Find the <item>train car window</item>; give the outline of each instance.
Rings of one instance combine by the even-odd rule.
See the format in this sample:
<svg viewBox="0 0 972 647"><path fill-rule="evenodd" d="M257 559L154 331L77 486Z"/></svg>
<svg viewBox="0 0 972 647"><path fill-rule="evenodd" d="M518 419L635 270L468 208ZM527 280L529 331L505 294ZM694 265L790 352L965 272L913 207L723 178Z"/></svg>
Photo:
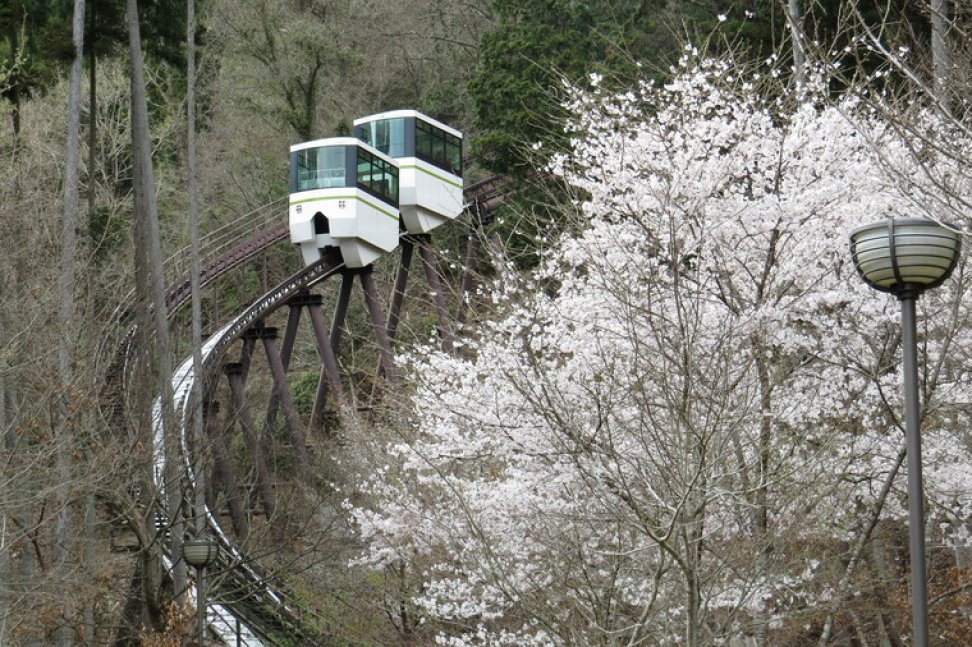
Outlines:
<svg viewBox="0 0 972 647"><path fill-rule="evenodd" d="M415 136L416 156L431 162L433 157L432 152L433 146L431 128L423 122L416 120Z"/></svg>
<svg viewBox="0 0 972 647"><path fill-rule="evenodd" d="M379 158L365 150L359 148L357 152L357 186L362 189L397 206L399 199L398 169L394 164Z"/></svg>
<svg viewBox="0 0 972 647"><path fill-rule="evenodd" d="M344 147L331 147L318 148L301 150L296 152L294 161L296 173L295 191L301 191L345 186L345 160Z"/></svg>
<svg viewBox="0 0 972 647"><path fill-rule="evenodd" d="M406 156L405 147L405 118L392 118L367 123L360 125L359 138L383 153L392 157L402 157Z"/></svg>
<svg viewBox="0 0 972 647"><path fill-rule="evenodd" d="M461 164L461 139L419 119L416 119L415 136L416 156L436 166L456 175L461 175L462 171Z"/></svg>
<svg viewBox="0 0 972 647"><path fill-rule="evenodd" d="M448 169L454 174L458 176L462 176L462 143L460 138L449 135L446 144L446 161L448 165Z"/></svg>

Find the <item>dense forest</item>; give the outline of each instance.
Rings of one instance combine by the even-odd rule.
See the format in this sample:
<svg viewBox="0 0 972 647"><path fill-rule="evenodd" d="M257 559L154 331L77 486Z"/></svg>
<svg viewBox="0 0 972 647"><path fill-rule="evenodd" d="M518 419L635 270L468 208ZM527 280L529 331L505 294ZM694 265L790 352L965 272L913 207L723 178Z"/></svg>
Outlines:
<svg viewBox="0 0 972 647"><path fill-rule="evenodd" d="M898 302L867 288L850 261L848 232L881 218L926 218L972 231L972 0L701 0L694 2L615 0L186 0L5 0L0 21L0 645L565 645L900 646L912 644L908 490ZM307 267L287 237L290 145L352 133L355 118L408 107L463 132L464 210L428 235L402 231L401 246L364 269ZM972 645L972 289L962 261L949 280L917 301L931 645ZM193 545L216 551L203 568L186 564ZM308 275L299 292L273 301Z"/></svg>

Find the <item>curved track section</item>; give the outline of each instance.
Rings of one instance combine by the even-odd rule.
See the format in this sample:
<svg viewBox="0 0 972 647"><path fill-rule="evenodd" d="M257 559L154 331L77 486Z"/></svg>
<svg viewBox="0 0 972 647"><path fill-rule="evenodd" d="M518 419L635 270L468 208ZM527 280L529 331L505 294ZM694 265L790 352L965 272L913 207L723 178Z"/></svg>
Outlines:
<svg viewBox="0 0 972 647"><path fill-rule="evenodd" d="M288 199L282 198L242 215L208 233L201 241L206 260L201 267L200 288L205 287L226 273L288 238L286 206ZM113 313L106 327L106 333L97 354L100 367L99 374L104 376L101 410L110 427L124 425L130 353L136 330L133 320L136 300L132 289ZM169 288L166 294L167 313L169 318L191 298L191 256L189 248L184 248L164 261L164 275Z"/></svg>
<svg viewBox="0 0 972 647"><path fill-rule="evenodd" d="M296 612L281 589L270 584L264 574L241 554L212 512L207 509L207 525L211 536L220 545L216 569L221 574L213 593L222 603L208 606L207 621L210 631L226 644L239 645L285 644L328 645L328 639L309 628L309 623ZM191 445L188 438L193 410L193 382L216 373L230 346L252 327L284 305L297 294L341 271L342 266L332 260L325 259L296 273L263 295L209 338L203 347L203 375L195 376L191 357L180 364L172 379L182 444L185 477L190 485L188 497L194 487ZM237 218L203 238L204 259L200 284L204 287L226 273L288 238L286 218L286 199L281 199ZM104 342L99 352L105 377L102 410L110 425L124 424L127 371L136 328L131 322L135 299L132 292L126 306L115 311ZM477 229L489 221L493 211L506 200L506 178L494 177L465 188L465 211L470 214ZM165 276L169 286L166 298L166 309L170 317L191 298L189 252L183 250L165 261ZM156 469L160 485L162 461L161 422L157 415L154 428ZM467 269L478 245L477 234L470 234L467 255ZM463 277L462 292L468 291L469 279L468 275Z"/></svg>
<svg viewBox="0 0 972 647"><path fill-rule="evenodd" d="M275 644L323 645L327 639L310 630L287 602L285 594L272 588L263 577L236 548L211 511L207 509L207 528L219 546L219 554L214 569L222 573L213 592L218 599L234 601L210 606L207 617L208 626L227 644L259 645L264 641ZM284 305L292 296L339 272L344 266L324 259L290 277L262 296L242 313L209 338L202 348L203 372L199 380L212 373L230 345L254 324ZM195 404L192 400L193 384L196 378L191 357L181 364L172 378L176 411L180 421L185 475L191 491L195 486L188 435L192 425L191 419ZM156 478L161 485L164 461L161 416L156 415L154 437Z"/></svg>

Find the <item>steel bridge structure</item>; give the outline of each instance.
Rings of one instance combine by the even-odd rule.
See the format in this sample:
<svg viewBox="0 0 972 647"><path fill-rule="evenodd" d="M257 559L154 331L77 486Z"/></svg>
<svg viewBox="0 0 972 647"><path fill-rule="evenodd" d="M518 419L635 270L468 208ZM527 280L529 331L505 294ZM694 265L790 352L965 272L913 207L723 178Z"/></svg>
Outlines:
<svg viewBox="0 0 972 647"><path fill-rule="evenodd" d="M362 408L348 391L349 376L342 374L337 358L345 333L372 337L378 352L374 383L396 380L392 348L409 297L407 287L413 258L418 251L436 320L436 327L443 350L452 352L454 341L453 324L464 316L464 302L476 285L471 271L479 252L483 227L506 198L504 178L493 178L465 188L466 246L455 315L451 315L431 236L402 235L398 251L397 270L390 299L381 299L371 268L346 269L335 253L293 274L264 293L210 334L202 348L202 372L196 376L192 356L180 363L172 378L177 423L181 439L180 471L188 510L192 506L197 471L203 468L211 491L223 491L226 510L206 509L206 533L218 546L217 562L211 567L214 604L207 606L207 641L232 645L328 645L331 640L296 602L282 582L265 573L237 545L248 533L253 511L268 522L276 518L277 502L264 446L266 431L282 417L296 476L312 482L312 456L307 435L330 417L345 423ZM289 239L285 198L245 215L203 238L200 290ZM105 380L101 408L110 426L125 425L136 337L133 298L116 312L99 355ZM294 400L290 371L302 322L309 322L316 353L313 359L300 357L304 367L310 360L318 367L319 377L310 414L301 415ZM166 306L170 320L191 300L191 256L186 249L165 261ZM235 433L235 448L245 447L253 510L246 510L227 439ZM264 358L262 388L266 388L262 424L256 424L251 408L254 383L245 396L248 381ZM356 283L360 286L367 315L366 330L350 331L348 313ZM197 460L192 415L200 405L206 412L207 461ZM154 416L156 484L164 489L161 415ZM323 293L333 297L334 309L330 324L325 321ZM195 402L195 380L202 382L203 402ZM283 331L267 323L287 316ZM230 423L216 430L220 418ZM168 564L178 556L164 555Z"/></svg>

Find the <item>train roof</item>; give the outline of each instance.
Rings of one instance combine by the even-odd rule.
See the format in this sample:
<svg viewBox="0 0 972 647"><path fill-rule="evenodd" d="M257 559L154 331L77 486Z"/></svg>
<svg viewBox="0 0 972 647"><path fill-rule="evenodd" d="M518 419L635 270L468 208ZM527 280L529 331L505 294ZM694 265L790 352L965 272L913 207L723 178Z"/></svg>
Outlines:
<svg viewBox="0 0 972 647"><path fill-rule="evenodd" d="M398 166L394 159L368 144L354 137L329 137L295 144L290 147L290 153L302 150L326 147L349 146L355 146L360 147L377 156Z"/></svg>
<svg viewBox="0 0 972 647"><path fill-rule="evenodd" d="M378 120L410 117L417 117L457 137L462 138L463 136L461 132L449 126L414 109L399 109L362 117L354 120L352 125L356 126Z"/></svg>

